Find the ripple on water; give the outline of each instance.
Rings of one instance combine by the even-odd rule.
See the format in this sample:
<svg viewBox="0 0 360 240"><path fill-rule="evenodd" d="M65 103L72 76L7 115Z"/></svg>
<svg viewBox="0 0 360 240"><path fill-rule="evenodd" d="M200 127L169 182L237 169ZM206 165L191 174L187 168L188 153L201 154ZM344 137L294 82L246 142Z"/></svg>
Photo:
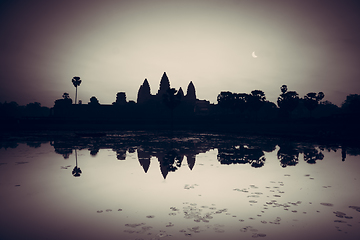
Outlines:
<svg viewBox="0 0 360 240"><path fill-rule="evenodd" d="M165 237L169 237L172 235L167 234L165 231L161 230L160 229L160 233L157 234L157 237L161 238Z"/></svg>
<svg viewBox="0 0 360 240"><path fill-rule="evenodd" d="M333 212L337 217L342 218L347 214L339 211L335 211L337 212Z"/></svg>
<svg viewBox="0 0 360 240"><path fill-rule="evenodd" d="M169 208L173 211L179 211L179 209L175 207L171 207Z"/></svg>
<svg viewBox="0 0 360 240"><path fill-rule="evenodd" d="M221 209L216 211L215 213L217 214L221 214L223 212L227 212L227 211L226 207L225 209Z"/></svg>
<svg viewBox="0 0 360 240"><path fill-rule="evenodd" d="M341 223L348 223L346 221L338 220L334 220L334 222Z"/></svg>
<svg viewBox="0 0 360 240"><path fill-rule="evenodd" d="M200 227L199 226L195 226L197 227L188 228L188 230L195 233L199 233L200 231Z"/></svg>
<svg viewBox="0 0 360 240"><path fill-rule="evenodd" d="M261 237L266 237L266 234L258 233L253 233L252 237L254 238Z"/></svg>
<svg viewBox="0 0 360 240"><path fill-rule="evenodd" d="M137 228L135 227L141 226L146 224L144 223L137 223L139 224L133 223L135 224L125 224L126 227Z"/></svg>
<svg viewBox="0 0 360 240"><path fill-rule="evenodd" d="M335 206L331 203L319 203L324 206L329 206L330 207Z"/></svg>
<svg viewBox="0 0 360 240"><path fill-rule="evenodd" d="M246 188L242 189L237 188L233 189L234 191L245 192L245 193L249 192Z"/></svg>
<svg viewBox="0 0 360 240"><path fill-rule="evenodd" d="M186 184L184 187L184 189L189 189L187 190L192 189L193 189L197 186L200 186L198 184L194 184L190 185L191 184Z"/></svg>
<svg viewBox="0 0 360 240"><path fill-rule="evenodd" d="M170 222L165 226L168 227L173 227L175 225L171 222Z"/></svg>
<svg viewBox="0 0 360 240"><path fill-rule="evenodd" d="M350 206L348 207L356 210L356 211L360 212L360 207L356 206Z"/></svg>
<svg viewBox="0 0 360 240"><path fill-rule="evenodd" d="M273 221L271 221L268 223L275 224L280 224L281 219L282 218L278 217Z"/></svg>

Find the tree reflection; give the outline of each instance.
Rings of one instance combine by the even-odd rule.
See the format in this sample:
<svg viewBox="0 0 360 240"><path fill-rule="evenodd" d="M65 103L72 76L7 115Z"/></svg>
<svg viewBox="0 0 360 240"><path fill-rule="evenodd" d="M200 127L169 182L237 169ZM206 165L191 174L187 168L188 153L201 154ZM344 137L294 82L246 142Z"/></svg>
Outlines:
<svg viewBox="0 0 360 240"><path fill-rule="evenodd" d="M8 148L12 148L14 149L18 147L19 145L19 144L13 141L3 142L4 141L0 142L0 149L2 148L6 149Z"/></svg>
<svg viewBox="0 0 360 240"><path fill-rule="evenodd" d="M257 168L262 167L265 163L266 158L263 156L258 159L254 160L251 162L251 166Z"/></svg>
<svg viewBox="0 0 360 240"><path fill-rule="evenodd" d="M41 142L28 142L27 144L28 146L33 148L37 148L41 147Z"/></svg>
<svg viewBox="0 0 360 240"><path fill-rule="evenodd" d="M116 156L118 160L126 160L126 149L116 149Z"/></svg>
<svg viewBox="0 0 360 240"><path fill-rule="evenodd" d="M347 151L346 145L342 145L341 151L342 157L342 161L345 161L346 157L346 149Z"/></svg>
<svg viewBox="0 0 360 240"><path fill-rule="evenodd" d="M126 156L128 148L129 147L123 144L117 144L117 143L113 145L116 145L112 147L112 150L116 152L116 158L119 160L126 160Z"/></svg>
<svg viewBox="0 0 360 240"><path fill-rule="evenodd" d="M249 163L253 167L257 168L263 166L266 159L264 156L264 152L261 149L257 148L248 148L250 147L243 145L239 145L241 146L232 146L228 148L219 148L218 151L219 152L217 156L218 161L222 164L245 164Z"/></svg>
<svg viewBox="0 0 360 240"><path fill-rule="evenodd" d="M314 148L315 147L305 147L303 151L304 157L304 161L305 161L310 164L315 164L317 160L323 160L324 156L319 150Z"/></svg>
<svg viewBox="0 0 360 240"><path fill-rule="evenodd" d="M72 172L72 175L75 177L80 177L81 172L82 173L81 169L76 165L78 165L77 156L77 149L75 149L76 164Z"/></svg>
<svg viewBox="0 0 360 240"><path fill-rule="evenodd" d="M90 148L89 147L90 155L95 157L98 153L100 149L97 147L94 146Z"/></svg>
<svg viewBox="0 0 360 240"><path fill-rule="evenodd" d="M277 153L277 156L280 161L280 165L284 168L288 166L294 166L298 164L299 160L299 153L298 151L293 144L289 143L287 143L279 145L280 148Z"/></svg>
<svg viewBox="0 0 360 240"><path fill-rule="evenodd" d="M65 158L63 159L68 159L73 150L70 148L55 148L55 152L62 155Z"/></svg>

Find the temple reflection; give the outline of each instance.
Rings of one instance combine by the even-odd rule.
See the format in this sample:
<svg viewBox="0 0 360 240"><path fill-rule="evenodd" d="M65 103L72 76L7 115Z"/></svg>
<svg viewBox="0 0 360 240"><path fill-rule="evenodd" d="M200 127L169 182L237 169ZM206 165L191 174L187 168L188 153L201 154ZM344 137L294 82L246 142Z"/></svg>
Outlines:
<svg viewBox="0 0 360 240"><path fill-rule="evenodd" d="M146 174L148 170L150 166L150 164L151 154L143 149L142 148L138 148L137 150L137 154L139 162L143 169Z"/></svg>
<svg viewBox="0 0 360 240"><path fill-rule="evenodd" d="M143 144L136 148L137 152L137 156L140 164L144 170L146 174L150 166L150 162L152 157L157 158L159 163L161 174L165 180L169 172L174 172L181 167L185 156L186 158L188 167L191 171L195 165L196 159L196 155L202 152L207 152L210 148L206 147L206 149L197 149L194 145L194 149L184 146L180 145L173 141L168 142L164 142L159 145L157 144Z"/></svg>

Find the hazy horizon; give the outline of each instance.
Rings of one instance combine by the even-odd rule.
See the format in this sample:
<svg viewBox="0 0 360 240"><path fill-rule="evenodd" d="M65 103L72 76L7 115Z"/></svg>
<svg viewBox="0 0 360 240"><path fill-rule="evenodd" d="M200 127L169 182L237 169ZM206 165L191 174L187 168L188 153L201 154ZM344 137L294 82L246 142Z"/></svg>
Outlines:
<svg viewBox="0 0 360 240"><path fill-rule="evenodd" d="M0 102L15 101L21 105L36 101L47 107L52 107L55 100L60 98L64 92L68 92L71 98L75 100L75 89L70 80L76 75L83 80L78 89L78 99L86 103L95 95L102 104L110 104L115 101L117 92L126 92L127 100L136 100L138 90L145 78L149 81L152 95L157 92L162 74L166 71L172 87L185 90L190 81L194 83L198 99L206 99L215 104L217 95L222 91L249 93L256 89L264 91L268 100L276 103L281 85L286 84L289 90L297 91L301 98L308 92L325 92L325 99L339 106L349 94L360 93L360 72L357 65L360 60L360 34L356 28L360 22L359 7L354 1L327 1L325 5L318 2L294 0L254 1L228 0L219 1L211 0L188 1L162 0L146 1L142 0L126 1L84 1L80 0L55 2L38 0L30 1L3 1L0 6L0 25L3 32L0 41L2 54L0 58ZM254 59L253 52L259 57Z"/></svg>

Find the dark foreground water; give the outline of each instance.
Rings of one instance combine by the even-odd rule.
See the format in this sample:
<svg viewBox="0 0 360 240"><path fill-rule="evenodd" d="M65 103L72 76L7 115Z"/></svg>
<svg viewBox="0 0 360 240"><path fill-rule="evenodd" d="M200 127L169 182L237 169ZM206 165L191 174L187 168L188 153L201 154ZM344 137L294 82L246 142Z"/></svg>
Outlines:
<svg viewBox="0 0 360 240"><path fill-rule="evenodd" d="M360 239L360 168L359 149L342 145L293 142L277 139L245 138L240 136L205 134L176 133L172 135L142 132L109 133L99 135L67 133L54 136L40 133L21 137L6 137L1 141L0 160L0 239L254 239Z"/></svg>

